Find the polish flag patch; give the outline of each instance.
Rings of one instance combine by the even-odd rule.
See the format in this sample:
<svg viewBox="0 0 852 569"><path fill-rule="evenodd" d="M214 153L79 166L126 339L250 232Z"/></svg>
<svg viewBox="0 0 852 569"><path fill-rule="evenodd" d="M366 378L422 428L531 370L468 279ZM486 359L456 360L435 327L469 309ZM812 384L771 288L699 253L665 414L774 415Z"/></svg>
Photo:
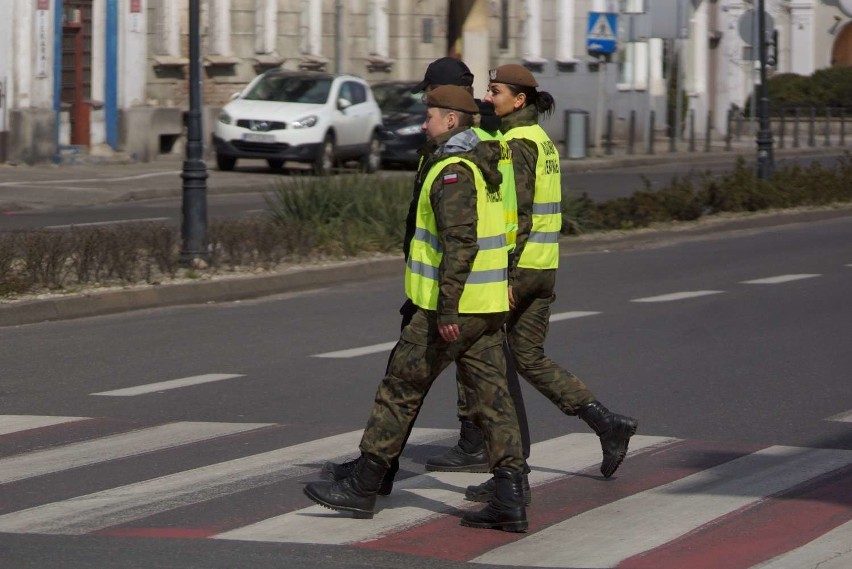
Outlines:
<svg viewBox="0 0 852 569"><path fill-rule="evenodd" d="M442 177L443 183L444 185L456 183L458 180L458 174L454 173L450 174L447 174Z"/></svg>

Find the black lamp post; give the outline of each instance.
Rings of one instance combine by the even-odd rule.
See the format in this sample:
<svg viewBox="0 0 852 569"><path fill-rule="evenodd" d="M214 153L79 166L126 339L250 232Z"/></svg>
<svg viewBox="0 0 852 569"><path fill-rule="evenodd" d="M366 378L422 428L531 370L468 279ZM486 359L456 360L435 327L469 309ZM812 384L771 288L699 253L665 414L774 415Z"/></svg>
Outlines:
<svg viewBox="0 0 852 569"><path fill-rule="evenodd" d="M757 173L759 179L766 180L770 178L774 166L773 151L773 139L770 125L768 91L766 74L767 56L766 26L764 0L758 0L758 5L756 17L758 18L758 36L756 40L759 47L760 71L760 95L758 107L759 119L759 128L756 139L757 147Z"/></svg>
<svg viewBox="0 0 852 569"><path fill-rule="evenodd" d="M202 88L200 45L200 0L189 0L189 111L187 119L187 142L182 174L182 245L180 253L180 260L182 264L193 266L206 265L209 261L209 253L207 249L207 223L206 182L208 175L205 164L202 159L203 154L201 113L202 105Z"/></svg>

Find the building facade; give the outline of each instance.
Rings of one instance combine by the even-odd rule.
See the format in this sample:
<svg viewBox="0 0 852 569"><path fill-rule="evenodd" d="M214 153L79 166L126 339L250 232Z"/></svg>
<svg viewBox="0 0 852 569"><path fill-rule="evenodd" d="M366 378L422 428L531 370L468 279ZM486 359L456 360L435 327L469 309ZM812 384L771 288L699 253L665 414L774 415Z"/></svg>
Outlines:
<svg viewBox="0 0 852 569"><path fill-rule="evenodd" d="M527 65L557 100L557 111L545 125L555 139L563 141L568 112L586 113L596 125L601 114L612 110L616 131L623 129L631 112L639 117L636 126L641 136L650 134L649 111L656 112L658 129L665 127L666 105L673 81L684 95L686 107L700 117L712 115L712 122L697 121L699 134L708 127L716 134L724 134L724 114L733 105L743 107L757 76L741 23L757 2L725 0L440 0L201 0L204 105L208 118L261 71L275 67L355 73L370 81L419 78L429 61L448 54L463 58L474 72L476 96L484 94L488 68L515 61ZM0 0L5 16L0 22L0 160L31 163L53 159L67 149L86 152L124 152L144 161L161 154L180 151L188 93L188 0ZM831 65L852 65L852 3L848 0L766 0L766 10L779 39L775 71L807 75ZM618 52L604 59L587 54L589 12L618 13Z"/></svg>

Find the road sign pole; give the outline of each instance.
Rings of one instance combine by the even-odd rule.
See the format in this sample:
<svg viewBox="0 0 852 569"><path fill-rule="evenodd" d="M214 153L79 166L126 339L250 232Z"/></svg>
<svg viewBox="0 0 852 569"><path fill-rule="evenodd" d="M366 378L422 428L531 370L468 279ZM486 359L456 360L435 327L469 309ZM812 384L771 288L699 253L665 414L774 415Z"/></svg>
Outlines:
<svg viewBox="0 0 852 569"><path fill-rule="evenodd" d="M595 151L597 156L603 156L602 142L602 136L605 90L605 75L606 55L599 55L598 76L598 84L597 109L595 119Z"/></svg>

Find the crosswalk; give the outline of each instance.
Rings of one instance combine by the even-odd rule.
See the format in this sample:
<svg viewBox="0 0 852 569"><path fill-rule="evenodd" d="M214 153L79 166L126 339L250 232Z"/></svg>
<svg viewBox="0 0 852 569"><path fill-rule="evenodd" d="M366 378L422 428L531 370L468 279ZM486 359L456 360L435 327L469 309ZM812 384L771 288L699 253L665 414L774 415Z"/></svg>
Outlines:
<svg viewBox="0 0 852 569"><path fill-rule="evenodd" d="M483 481L483 474L408 472L396 482L392 495L380 498L373 520L356 520L310 503L299 491L300 483L315 478L322 463L352 457L362 432L350 431L296 444L273 444L287 426L265 423L176 422L148 426L85 417L0 416L0 533L68 536L177 537L228 541L327 545L406 554L441 560L520 567L645 568L781 569L807 567L836 569L852 567L852 450L758 445L750 443L686 440L650 435L634 436L629 457L613 480L599 477L600 445L594 434L572 433L534 444L531 455L533 503L528 509L530 531L520 534L462 528L458 522L463 510L482 507L464 500L464 487ZM456 430L417 428L409 444L452 444Z"/></svg>

